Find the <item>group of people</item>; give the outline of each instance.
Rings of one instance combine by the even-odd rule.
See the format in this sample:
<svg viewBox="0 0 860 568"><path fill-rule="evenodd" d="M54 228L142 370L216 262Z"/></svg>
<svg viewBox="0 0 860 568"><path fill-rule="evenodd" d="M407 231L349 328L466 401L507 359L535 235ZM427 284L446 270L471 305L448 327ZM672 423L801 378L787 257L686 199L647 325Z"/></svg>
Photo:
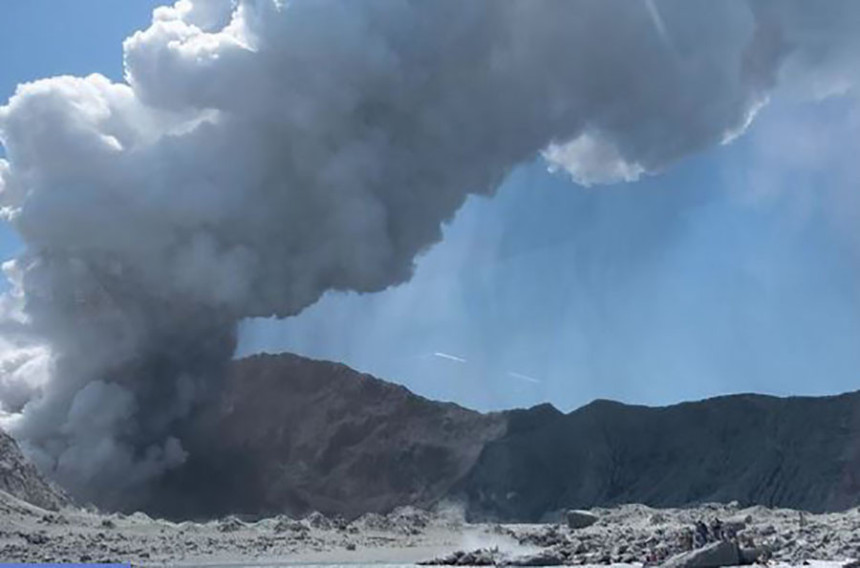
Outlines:
<svg viewBox="0 0 860 568"><path fill-rule="evenodd" d="M725 525L718 518L714 518L708 526L701 520L696 521L692 539L692 544L694 548L700 548L711 542L724 541L737 541L737 532L733 524Z"/></svg>
<svg viewBox="0 0 860 568"><path fill-rule="evenodd" d="M738 542L738 526L734 523L723 523L719 518L715 518L708 524L698 519L692 529L687 528L680 534L680 551L689 551L701 548L711 543L721 541ZM645 560L645 566L652 566L660 564L671 552L667 549L651 550Z"/></svg>
<svg viewBox="0 0 860 568"><path fill-rule="evenodd" d="M708 524L701 520L696 521L693 530L686 529L681 536L681 548L686 551L701 548L710 543L721 541L737 541L737 528L732 524L725 524L716 517Z"/></svg>

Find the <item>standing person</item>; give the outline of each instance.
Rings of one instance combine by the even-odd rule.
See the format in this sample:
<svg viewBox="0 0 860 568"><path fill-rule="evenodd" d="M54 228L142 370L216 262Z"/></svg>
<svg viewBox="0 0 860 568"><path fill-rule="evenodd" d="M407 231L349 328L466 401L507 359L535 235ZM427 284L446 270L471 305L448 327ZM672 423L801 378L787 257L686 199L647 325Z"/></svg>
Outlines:
<svg viewBox="0 0 860 568"><path fill-rule="evenodd" d="M695 522L694 543L695 548L700 548L704 546L707 542L707 534L708 530L706 525L700 520Z"/></svg>
<svg viewBox="0 0 860 568"><path fill-rule="evenodd" d="M722 523L718 518L714 518L711 523L710 529L711 535L711 540L715 542L723 540L723 530Z"/></svg>
<svg viewBox="0 0 860 568"><path fill-rule="evenodd" d="M692 550L694 545L694 541L693 532L689 528L685 528L681 534L680 544L682 551L686 552Z"/></svg>

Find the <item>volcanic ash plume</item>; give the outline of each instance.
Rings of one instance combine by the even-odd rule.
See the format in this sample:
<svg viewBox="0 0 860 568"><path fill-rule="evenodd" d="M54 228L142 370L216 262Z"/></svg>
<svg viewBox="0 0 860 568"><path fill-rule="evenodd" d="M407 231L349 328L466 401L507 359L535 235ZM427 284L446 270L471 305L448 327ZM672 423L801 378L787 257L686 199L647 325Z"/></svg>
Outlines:
<svg viewBox="0 0 860 568"><path fill-rule="evenodd" d="M410 279L415 257L441 238L440 225L451 218L469 194L489 195L512 168L541 155L585 183L632 178L740 133L764 101L788 60L796 71L850 47L853 28L825 36L807 27L800 3L571 1L245 0L183 0L154 12L152 25L124 42L126 82L114 83L101 76L50 78L21 86L0 113L0 136L8 158L0 163L2 209L25 243L26 251L3 267L14 288L3 300L0 391L7 426L43 468L81 497L114 506L128 506L129 495L187 459L180 427L218 383L233 352L237 323L248 316L294 316L329 290L378 291ZM846 13L816 18L813 25L843 27ZM851 12L850 4L833 3L827 8Z"/></svg>

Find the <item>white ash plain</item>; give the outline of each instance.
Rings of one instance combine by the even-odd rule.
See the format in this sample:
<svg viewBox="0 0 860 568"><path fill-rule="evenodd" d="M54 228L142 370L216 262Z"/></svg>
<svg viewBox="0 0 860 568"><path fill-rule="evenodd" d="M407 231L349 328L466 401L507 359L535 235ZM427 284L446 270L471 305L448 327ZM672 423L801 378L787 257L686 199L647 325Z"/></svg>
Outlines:
<svg viewBox="0 0 860 568"><path fill-rule="evenodd" d="M466 523L454 507L428 512L403 507L388 515L369 514L350 522L313 514L301 520L280 516L250 522L231 517L209 522L174 522L151 518L139 512L131 515L107 514L69 506L58 511L44 510L0 491L0 562L129 562L135 566L231 566L305 564L410 564L453 558L461 564L596 565L661 563L684 549L696 521L711 522L715 519L744 525L737 535L738 541L766 548L770 553L758 562L774 565L813 565L840 566L860 557L860 509L837 513L815 514L761 507L740 508L736 505L708 505L679 509L655 509L636 504L590 510L599 520L587 528L571 529L563 524L524 524Z"/></svg>

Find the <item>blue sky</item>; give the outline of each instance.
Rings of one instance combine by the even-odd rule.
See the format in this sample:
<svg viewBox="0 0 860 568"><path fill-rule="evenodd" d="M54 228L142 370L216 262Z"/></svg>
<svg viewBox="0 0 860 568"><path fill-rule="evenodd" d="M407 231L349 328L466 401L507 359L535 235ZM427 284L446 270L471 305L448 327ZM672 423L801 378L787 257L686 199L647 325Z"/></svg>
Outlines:
<svg viewBox="0 0 860 568"><path fill-rule="evenodd" d="M767 145L773 129L804 120L826 129L845 111L838 102L768 108L745 137L635 183L587 189L546 173L541 163L525 167L510 177L495 200L472 200L448 229L445 241L423 258L413 282L377 296L332 295L294 321L256 324L245 338L244 350L288 348L322 358L338 358L383 376L397 377L419 392L486 409L549 401L566 410L595 398L613 398L635 403L660 404L744 391L780 394L823 394L855 389L860 365L860 329L854 237L841 231L828 209L835 200L826 184L842 185L815 168L782 184L780 164L763 163L758 145ZM465 362L446 358L434 353L453 355Z"/></svg>
<svg viewBox="0 0 860 568"><path fill-rule="evenodd" d="M586 189L547 171L543 163L525 164L510 176L494 199L471 199L446 230L446 239L420 259L412 282L376 295L331 294L297 318L285 321L256 321L244 323L240 354L286 350L339 361L403 384L422 394L488 410L548 401L566 410L600 397L656 405L732 392L752 391L779 394L823 394L855 389L860 375L860 298L858 291L857 173L855 165L857 127L853 102L846 97L814 102L774 100L739 140L690 158L663 173L632 183ZM116 79L121 78L121 40L147 23L154 2L103 0L6 0L0 27L0 99L5 101L18 83L50 75L101 73ZM0 228L0 253L7 258L19 246L7 226Z"/></svg>

